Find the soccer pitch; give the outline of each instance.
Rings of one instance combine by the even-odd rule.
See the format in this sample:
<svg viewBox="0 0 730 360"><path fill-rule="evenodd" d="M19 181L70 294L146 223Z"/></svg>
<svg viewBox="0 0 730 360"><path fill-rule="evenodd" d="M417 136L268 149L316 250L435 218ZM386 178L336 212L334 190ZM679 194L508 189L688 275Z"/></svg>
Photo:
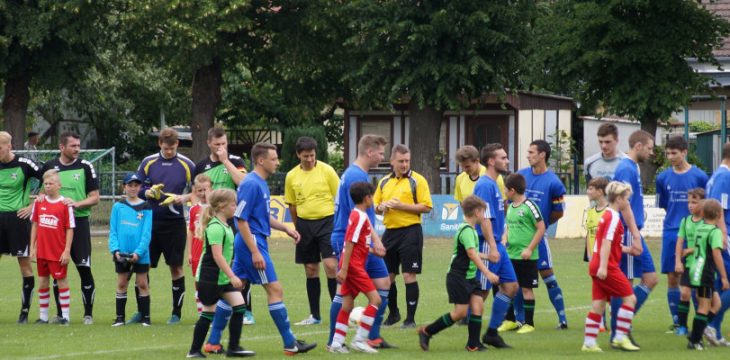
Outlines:
<svg viewBox="0 0 730 360"><path fill-rule="evenodd" d="M97 287L94 314L95 325L81 325L82 309L78 275L75 269L69 269L72 290L71 325L67 327L31 324L22 326L15 324L20 306L20 277L15 259L4 255L0 261L0 342L3 359L129 358L183 359L190 346L196 314L190 270L186 268L187 290L182 323L172 326L165 325L170 312L171 293L169 270L163 266L151 272L152 326L145 329L137 324L114 328L110 326L115 316L115 297L116 277L104 238L94 238L93 268ZM609 348L607 334L599 335L599 344L606 352L596 355L582 353L583 323L590 304L590 281L581 254L584 247L582 240L552 240L551 244L557 277L564 292L570 329L562 331L556 330L557 318L542 282L537 290L536 332L524 335L505 333L504 338L514 349L500 350L491 348L485 353L465 353L466 327L455 326L432 338L430 353L420 351L415 330L401 330L398 325L383 330L383 336L400 349L384 350L373 357L381 358L439 358L487 357L505 359L589 357L608 359L628 356L645 359L683 358L696 355L685 348L687 339L664 333L671 323L666 304L666 281L663 277L634 322L634 336L643 349L637 354L626 354ZM426 324L451 309L445 290L445 275L451 255L452 239L426 239L424 251L424 272L419 278L421 297L416 320L419 324ZM294 246L291 240L273 239L269 244L279 278L283 285L286 303L292 324L309 315L302 266L294 264ZM253 287L253 303L257 324L243 327L242 346L257 352L257 357L283 358L281 338L269 316L264 292L261 287ZM323 280L322 313L326 320L322 325L293 327L295 336L320 345L302 357L352 358L366 356L362 354L337 355L327 353L325 347L328 329L328 298ZM704 358L729 358L730 348L709 348L700 355ZM656 263L660 254L660 240L653 239L648 242ZM35 293L30 314L30 323L38 318L38 299ZM136 310L132 287L127 307L128 317ZM405 312L402 279L398 277L401 311ZM485 310L484 328L488 322L492 301L490 297ZM352 328L348 335L348 342L354 332ZM227 330L223 342L227 346ZM223 355L210 355L213 359Z"/></svg>

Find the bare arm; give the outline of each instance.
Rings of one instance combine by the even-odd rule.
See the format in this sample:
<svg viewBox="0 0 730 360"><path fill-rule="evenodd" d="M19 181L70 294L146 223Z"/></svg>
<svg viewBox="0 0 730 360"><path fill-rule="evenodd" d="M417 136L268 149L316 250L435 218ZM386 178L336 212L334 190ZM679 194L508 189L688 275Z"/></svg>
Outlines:
<svg viewBox="0 0 730 360"><path fill-rule="evenodd" d="M500 254L497 249L496 243L496 239L494 238L494 234L492 226L490 219L485 217L481 219L480 226L484 237L488 244L489 248L489 254L485 257L480 252L480 257L486 260L488 260L494 263L498 262Z"/></svg>
<svg viewBox="0 0 730 360"><path fill-rule="evenodd" d="M211 245L211 252L214 260L219 269L224 272L231 282L231 285L235 288L240 289L243 287L241 281L233 272L228 263L223 255L221 245Z"/></svg>
<svg viewBox="0 0 730 360"><path fill-rule="evenodd" d="M99 190L95 190L88 193L86 198L82 200L74 202L73 203L74 208L85 209L83 208L88 208L94 206L98 204L100 199Z"/></svg>
<svg viewBox="0 0 730 360"><path fill-rule="evenodd" d="M542 240L544 236L546 228L544 221L539 221L536 225L536 231L530 243L527 248L523 251L521 255L522 259L527 260L532 256L532 254Z"/></svg>
<svg viewBox="0 0 730 360"><path fill-rule="evenodd" d="M600 260L599 264L599 268L596 275L600 279L605 279L607 275L607 268L609 260L611 241L608 241L608 239L603 239L599 254Z"/></svg>
<svg viewBox="0 0 730 360"><path fill-rule="evenodd" d="M682 261L682 259L685 255L683 251L684 243L684 238L682 237L677 237L675 249L675 272L680 273L684 272L684 267Z"/></svg>
<svg viewBox="0 0 730 360"><path fill-rule="evenodd" d="M292 222L295 226L296 225L297 219L297 209L296 205L290 204L289 205L289 211L291 215Z"/></svg>
<svg viewBox="0 0 730 360"><path fill-rule="evenodd" d="M340 270L337 274L337 280L342 283L346 280L348 274L350 261L354 246L354 243L350 242L351 241L346 241L342 255L342 265Z"/></svg>
<svg viewBox="0 0 730 360"><path fill-rule="evenodd" d="M643 247L641 243L641 235L635 221L635 218L631 207L627 207L625 210L621 211L621 213L629 231L634 239L631 246L632 250L632 255L636 256L640 255L643 251Z"/></svg>
<svg viewBox="0 0 730 360"><path fill-rule="evenodd" d="M729 286L726 270L724 266L724 262L722 258L722 249L718 248L714 248L712 252L713 258L716 268L721 280L722 286L722 290L728 290ZM723 241L724 244L727 241Z"/></svg>
<svg viewBox="0 0 730 360"><path fill-rule="evenodd" d="M475 248L470 248L466 250L468 258L477 266L477 267L489 280L490 282L494 284L498 283L499 278L496 275L489 271L487 267L481 259L478 252Z"/></svg>
<svg viewBox="0 0 730 360"><path fill-rule="evenodd" d="M36 257L37 245L37 224L38 223L34 222L32 224L30 238L30 255L31 259Z"/></svg>
<svg viewBox="0 0 730 360"><path fill-rule="evenodd" d="M551 225L558 221L559 219L563 217L564 213L563 211L552 211L550 215L549 224Z"/></svg>
<svg viewBox="0 0 730 360"><path fill-rule="evenodd" d="M64 251L60 259L59 259L62 265L66 265L71 261L70 252L73 239L73 235L74 229L72 228L67 228L66 231L66 242Z"/></svg>
<svg viewBox="0 0 730 360"><path fill-rule="evenodd" d="M237 221L239 231L244 242L246 246L249 250L252 255L252 261L255 268L261 270L265 269L265 262L258 248L255 240L248 224L248 222L239 218Z"/></svg>

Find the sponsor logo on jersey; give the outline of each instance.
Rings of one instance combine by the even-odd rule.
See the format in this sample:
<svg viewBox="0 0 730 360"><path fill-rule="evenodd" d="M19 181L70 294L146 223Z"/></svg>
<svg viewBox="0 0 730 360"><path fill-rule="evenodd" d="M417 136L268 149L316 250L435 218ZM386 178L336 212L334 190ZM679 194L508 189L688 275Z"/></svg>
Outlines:
<svg viewBox="0 0 730 360"><path fill-rule="evenodd" d="M40 215L39 218L39 225L42 226L50 228L54 228L54 229L58 227L59 220L56 216L50 215Z"/></svg>

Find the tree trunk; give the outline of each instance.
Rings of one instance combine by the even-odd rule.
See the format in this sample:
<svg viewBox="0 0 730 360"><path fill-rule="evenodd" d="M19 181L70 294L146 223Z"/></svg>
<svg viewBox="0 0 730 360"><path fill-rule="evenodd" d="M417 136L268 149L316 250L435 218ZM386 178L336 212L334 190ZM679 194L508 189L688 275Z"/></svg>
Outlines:
<svg viewBox="0 0 730 360"><path fill-rule="evenodd" d="M440 131L443 113L429 106L425 106L421 109L416 101L412 101L408 107L410 121L409 132L409 145L411 152L411 168L425 177L428 182L430 190L432 194L437 194L441 193L441 184L439 172L441 157L439 150Z"/></svg>
<svg viewBox="0 0 730 360"><path fill-rule="evenodd" d="M25 130L27 110L30 98L30 92L29 88L31 79L31 75L27 70L16 76L9 76L6 80L2 107L4 115L4 129L12 135L12 145L14 149L22 150L25 138Z"/></svg>
<svg viewBox="0 0 730 360"><path fill-rule="evenodd" d="M193 81L192 92L192 116L190 125L192 138L192 159L197 162L207 155L209 150L206 143L208 130L213 127L216 111L221 101L221 96L222 76L220 63L218 59L214 59L212 63L201 67L196 70Z"/></svg>
<svg viewBox="0 0 730 360"><path fill-rule="evenodd" d="M652 156L649 159L639 164L640 169L641 173L641 178L643 189L652 188L656 185L655 184L656 172L658 168L657 164L654 163L656 157ZM658 121L655 117L641 122L641 129L647 132L656 138L656 132L658 125ZM656 140L655 145L656 147Z"/></svg>

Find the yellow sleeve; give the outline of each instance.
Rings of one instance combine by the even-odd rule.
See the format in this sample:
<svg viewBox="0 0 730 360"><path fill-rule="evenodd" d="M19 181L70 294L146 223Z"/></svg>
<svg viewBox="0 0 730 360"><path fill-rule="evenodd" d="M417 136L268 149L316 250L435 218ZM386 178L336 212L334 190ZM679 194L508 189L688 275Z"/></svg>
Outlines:
<svg viewBox="0 0 730 360"><path fill-rule="evenodd" d="M460 173L456 178L455 180L454 193L454 199L460 202L463 200L463 194L462 194L460 185L463 179L461 175Z"/></svg>
<svg viewBox="0 0 730 360"><path fill-rule="evenodd" d="M295 192L293 188L293 184L295 175L294 174L294 169L287 174L285 181L285 196L284 194L285 203L292 205L296 205L296 196Z"/></svg>
<svg viewBox="0 0 730 360"><path fill-rule="evenodd" d="M373 199L374 205L376 208L382 201L382 196L381 185L383 181L387 180L387 177L384 177L378 182Z"/></svg>
<svg viewBox="0 0 730 360"><path fill-rule="evenodd" d="M499 174L496 182L498 186L502 199L502 200L506 200L506 190L503 177L501 174Z"/></svg>
<svg viewBox="0 0 730 360"><path fill-rule="evenodd" d="M331 195L335 198L337 194L339 186L339 178L335 170L331 167L327 167L326 173L325 175L327 183L330 189Z"/></svg>
<svg viewBox="0 0 730 360"><path fill-rule="evenodd" d="M432 208L433 207L432 202L429 186L425 178L419 176L419 180L416 187L417 193L417 198L418 196L417 203L422 204Z"/></svg>

